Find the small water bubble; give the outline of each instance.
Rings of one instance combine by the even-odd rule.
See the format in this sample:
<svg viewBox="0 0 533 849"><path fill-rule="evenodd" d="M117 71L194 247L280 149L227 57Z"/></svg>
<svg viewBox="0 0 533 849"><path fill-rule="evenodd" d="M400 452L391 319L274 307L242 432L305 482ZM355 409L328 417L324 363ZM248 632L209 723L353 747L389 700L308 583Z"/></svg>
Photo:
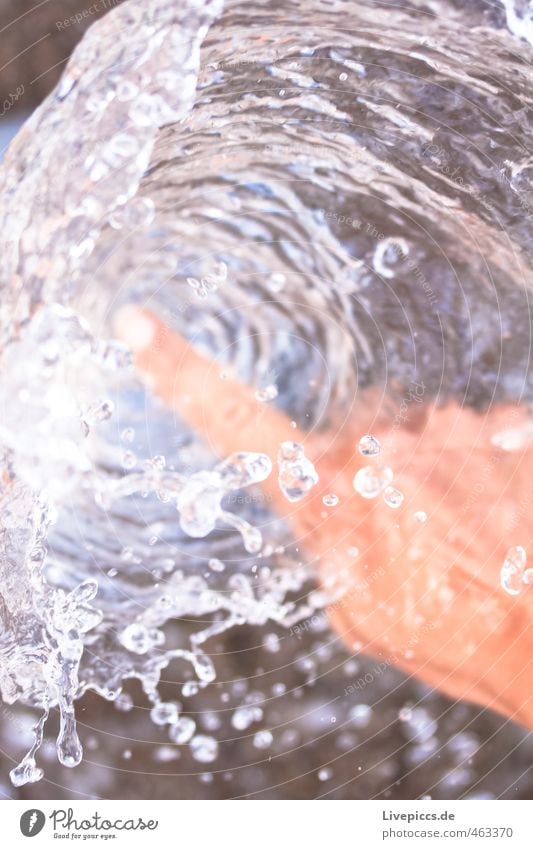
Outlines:
<svg viewBox="0 0 533 849"><path fill-rule="evenodd" d="M380 443L376 438L369 434L365 434L359 441L358 448L359 453L364 456L371 457L379 455L381 453L382 447Z"/></svg>
<svg viewBox="0 0 533 849"><path fill-rule="evenodd" d="M266 387L262 389L257 390L255 394L256 400L262 403L265 403L274 400L278 395L278 390L276 384L271 384Z"/></svg>
<svg viewBox="0 0 533 849"><path fill-rule="evenodd" d="M324 495L322 500L324 505L328 507L333 507L338 505L339 501L338 496L332 493Z"/></svg>
<svg viewBox="0 0 533 849"><path fill-rule="evenodd" d="M524 572L523 577L523 581L524 585L528 585L528 586L533 584L533 568L529 568Z"/></svg>
<svg viewBox="0 0 533 849"><path fill-rule="evenodd" d="M225 564L220 560L216 558L212 558L208 561L208 565L211 570L215 572L223 572L225 569Z"/></svg>
<svg viewBox="0 0 533 849"><path fill-rule="evenodd" d="M427 520L427 513L424 511L416 511L414 514L414 518L418 523L422 524L426 522Z"/></svg>
<svg viewBox="0 0 533 849"><path fill-rule="evenodd" d="M404 496L401 491L391 486L387 486L384 491L383 497L386 504L391 508L396 509L400 507L404 500Z"/></svg>
<svg viewBox="0 0 533 849"><path fill-rule="evenodd" d="M213 762L218 757L219 749L218 743L215 738L205 735L196 735L190 740L190 745L192 757L197 761L203 763Z"/></svg>
<svg viewBox="0 0 533 849"><path fill-rule="evenodd" d="M332 769L328 768L323 768L319 770L318 775L318 779L322 782L329 780L332 777L333 773Z"/></svg>
<svg viewBox="0 0 533 849"><path fill-rule="evenodd" d="M339 80L343 82L347 80L348 76L347 73L343 72L339 75Z"/></svg>
<svg viewBox="0 0 533 849"><path fill-rule="evenodd" d="M358 494L367 499L371 499L375 498L392 482L393 476L392 470L388 467L383 466L379 467L367 466L359 470L354 477L353 482L353 487Z"/></svg>
<svg viewBox="0 0 533 849"><path fill-rule="evenodd" d="M523 578L527 560L526 552L522 546L513 546L508 551L505 559L500 571L500 579L501 587L510 595L518 595L522 591L524 584Z"/></svg>

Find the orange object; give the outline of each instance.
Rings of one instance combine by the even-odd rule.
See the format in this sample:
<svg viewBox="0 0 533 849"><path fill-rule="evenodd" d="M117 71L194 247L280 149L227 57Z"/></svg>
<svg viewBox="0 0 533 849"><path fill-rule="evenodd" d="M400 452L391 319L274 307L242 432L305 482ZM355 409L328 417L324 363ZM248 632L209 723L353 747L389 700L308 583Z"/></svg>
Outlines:
<svg viewBox="0 0 533 849"><path fill-rule="evenodd" d="M370 392L356 405L354 415L335 432L306 433L294 428L282 412L255 399L252 388L234 379L221 379L219 365L206 358L151 313L128 306L117 317L117 334L135 351L136 365L148 384L222 457L236 451L261 451L275 459L282 440L302 442L320 477L318 485L299 503L289 503L281 493L274 473L263 485L272 498L274 509L288 520L302 550L318 562L318 574L325 587L341 590L343 596L328 608L331 624L350 649L367 652L412 674L451 697L474 701L533 728L533 695L530 690L533 661L533 588L526 585L519 595L511 596L500 587L500 572L507 550L514 545L531 546L533 489L530 471L531 448L510 452L495 445L494 434L524 425L526 412L520 407L499 406L482 415L453 404L441 409L428 404L415 405L420 415L408 427L382 417ZM392 466L404 500L399 509L392 509L380 498L367 500L353 490L353 474L361 467L382 462ZM370 431L385 447L382 457L370 460L358 454L358 438ZM340 498L337 507L325 507L322 498L332 492ZM424 510L428 520L422 524L414 515Z"/></svg>

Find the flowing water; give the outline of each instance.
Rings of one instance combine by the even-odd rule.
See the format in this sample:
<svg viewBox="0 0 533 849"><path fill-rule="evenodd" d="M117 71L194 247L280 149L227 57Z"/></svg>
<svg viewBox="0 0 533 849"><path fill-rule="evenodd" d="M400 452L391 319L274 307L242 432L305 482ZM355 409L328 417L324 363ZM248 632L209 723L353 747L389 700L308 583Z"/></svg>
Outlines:
<svg viewBox="0 0 533 849"><path fill-rule="evenodd" d="M360 387L382 385L397 399L421 385L427 399L452 397L478 409L496 400L531 401L529 312L533 163L527 144L531 126L530 17L524 4L382 3L315 0L274 2L129 1L93 26L75 52L57 89L29 121L8 154L2 173L1 440L3 478L0 577L0 689L4 703L36 709L40 717L28 753L10 773L16 787L42 779L38 748L58 711L57 758L66 768L81 764L83 753L76 725L76 702L92 690L121 712L121 734L133 704L127 683L139 681L153 723L186 750L207 784L219 762L233 794L264 790L264 779L254 776L248 785L230 772L220 742L244 731L254 759L266 762L277 744L286 753L300 749L297 715L316 738L339 724L330 765L317 771L319 784L345 786L336 761L369 733L375 747L361 759L371 793L391 794L401 757L383 749L378 732L407 700L399 721L406 748L402 766L410 772L445 749L442 770L420 780L437 794L481 793L469 761L485 733L461 731L469 710L460 706L437 726L443 702L431 695L425 707L416 706L424 689L363 658L348 660L331 636L320 608L332 601L312 587L312 572L257 485L272 473L271 457L244 453L219 459L137 380L128 350L113 339L112 316L127 303L140 303L157 312L226 370L255 386L258 400L281 407L301 428L323 427L349 407ZM278 459L280 484L290 501L303 498L315 482L315 471L296 443L286 442ZM215 640L231 633L262 642L234 670ZM330 707L325 668L340 692L368 688L363 697ZM503 793L527 755L522 748L513 765L501 769ZM159 749L158 769L179 757L174 748ZM397 508L403 495L388 485L386 499ZM370 457L381 449L366 438L359 450ZM167 686L173 668L180 684Z"/></svg>

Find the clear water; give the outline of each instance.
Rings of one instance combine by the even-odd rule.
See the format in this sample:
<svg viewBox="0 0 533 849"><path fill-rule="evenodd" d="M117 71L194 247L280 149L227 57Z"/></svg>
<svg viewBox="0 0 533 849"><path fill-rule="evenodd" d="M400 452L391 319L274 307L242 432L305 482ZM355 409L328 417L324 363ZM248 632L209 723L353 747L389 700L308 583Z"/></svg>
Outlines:
<svg viewBox="0 0 533 849"><path fill-rule="evenodd" d="M128 351L112 338L112 317L120 306L133 302L149 306L226 368L256 386L263 402L277 405L302 427L323 426L350 406L359 387L386 383L400 398L411 385L423 385L428 397L457 397L478 408L492 399L530 401L528 281L524 268L532 247L533 165L526 143L531 129L530 68L523 59L532 23L524 6L441 3L438 17L416 2L401 7L339 1L227 3L159 0L148 7L129 1L92 28L76 51L58 88L29 121L2 168L1 230L4 270L0 328L3 361L0 388L3 473L0 575L0 689L4 703L34 708L40 717L28 753L10 775L17 787L43 778L38 752L51 710L60 712L56 757L66 768L79 765L84 755L76 727L76 702L90 690L129 713L127 683L137 679L157 725L198 764L217 764L222 722L199 723L187 713L192 699L214 700L218 668L204 644L233 629L264 628L258 671L279 651L279 632L311 639L312 650L295 660L302 687L315 687L316 701L304 714L327 713L327 694L320 693L320 663L332 661L332 641L322 609L330 599L310 587L312 571L256 485L271 471L269 458L244 454L218 459L137 380ZM273 740L256 690L232 686L230 727L248 733L255 753L268 752ZM415 706L398 716L411 769L431 758L439 748L432 710ZM281 458L279 474L290 500L301 498L315 482L306 458ZM476 784L475 776L456 774L474 743L461 736L447 755L443 794ZM339 707L345 732L338 749L349 753L363 728L381 720L363 700L354 715ZM376 700L391 672L367 667L365 700ZM174 662L185 671L173 697L163 697L161 679ZM376 485L391 508L402 498L387 472ZM387 755L376 774L382 788L393 782L396 761ZM359 660L352 663L339 688L357 687ZM287 752L299 745L288 726L277 734ZM323 766L317 780L327 783L336 771ZM362 454L379 452L366 436ZM502 325L499 334L489 330L495 313Z"/></svg>

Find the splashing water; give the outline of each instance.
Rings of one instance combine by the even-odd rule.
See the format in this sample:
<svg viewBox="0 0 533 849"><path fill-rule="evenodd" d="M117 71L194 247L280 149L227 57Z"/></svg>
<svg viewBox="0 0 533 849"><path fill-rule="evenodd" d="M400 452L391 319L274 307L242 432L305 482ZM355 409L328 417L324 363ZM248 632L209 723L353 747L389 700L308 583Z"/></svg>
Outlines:
<svg viewBox="0 0 533 849"><path fill-rule="evenodd" d="M271 475L271 458L244 450L220 462L138 382L127 349L111 339L112 314L125 303L150 303L178 331L258 389L259 401L274 402L304 427L321 426L351 403L356 390L388 376L399 392L419 375L418 351L424 351L423 379L429 396L459 396L473 406L532 392L527 366L528 298L510 241L524 254L531 250L527 145L527 67L512 53L509 35L493 32L491 75L486 74L486 33L446 17L420 19L415 5L383 10L370 3L235 3L156 0L149 4L125 3L89 29L54 93L27 124L2 171L3 298L0 309L2 489L0 583L0 693L7 704L22 703L41 711L30 750L10 776L17 787L43 777L36 758L50 710L60 709L57 756L64 766L77 766L83 755L75 724L75 701L89 689L119 706L125 679L138 678L151 705L151 718L200 763L215 762L220 748L214 736L200 733L178 703L162 701L158 689L162 671L173 661L185 663L195 677L183 683L184 697L212 684L217 670L201 646L212 636L243 623L293 625L317 608L289 600L310 576L300 559L283 553L284 529L275 523L257 485ZM280 488L291 502L303 498L319 479L300 445L286 442L278 456ZM368 466L356 473L354 488L366 499L384 495L391 508L402 503L388 467ZM495 352L487 318L507 298L506 347ZM167 624L183 616L200 621L185 643L170 648ZM504 2L509 30L528 39L532 22ZM261 584L251 581L253 557L261 554L269 565ZM515 593L515 555L501 573L504 590ZM469 125L477 151L458 145L457 129ZM379 455L379 442L366 435L358 448L365 457ZM259 713L247 705L233 716L241 729ZM229 510L239 492L253 493L242 510ZM263 730L254 737L258 749L269 747L273 735ZM483 298L473 294L476 275L488 280ZM360 706L355 726L371 722L366 706ZM452 301L456 271L467 268ZM433 341L447 339L448 357ZM236 37L242 61L233 61ZM478 247L473 253L466 221Z"/></svg>

